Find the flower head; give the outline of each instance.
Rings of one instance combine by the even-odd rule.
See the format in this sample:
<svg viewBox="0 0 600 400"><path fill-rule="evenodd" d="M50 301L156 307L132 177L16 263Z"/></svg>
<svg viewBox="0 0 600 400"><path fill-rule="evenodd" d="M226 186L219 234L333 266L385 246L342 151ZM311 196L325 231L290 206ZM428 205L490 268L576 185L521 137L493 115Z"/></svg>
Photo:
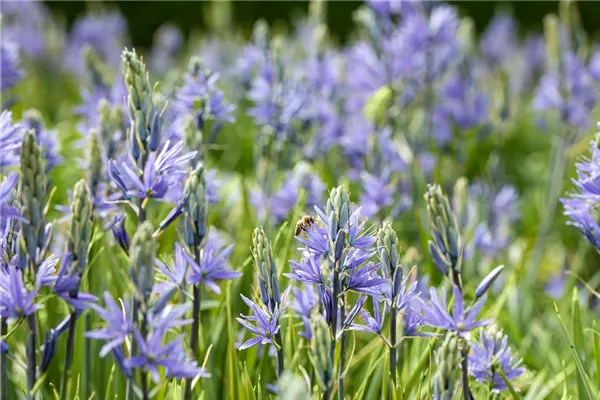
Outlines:
<svg viewBox="0 0 600 400"><path fill-rule="evenodd" d="M479 337L479 341L471 344L471 350L469 356L469 372L479 383L489 384L495 392L509 389L498 372L500 369L510 382L523 374L526 370L521 365L521 360L515 360L511 350L507 343L507 337L501 331L489 330L482 330Z"/></svg>
<svg viewBox="0 0 600 400"><path fill-rule="evenodd" d="M485 296L477 301L472 307L464 308L463 297L459 289L453 286L454 302L454 308L452 314L447 311L446 292L445 288L442 288L442 294L440 299L434 287L430 289L430 302L421 301L421 310L426 324L433 327L455 332L462 336L466 336L468 332L476 328L489 324L492 320L483 320L477 321L476 319L485 301Z"/></svg>
<svg viewBox="0 0 600 400"><path fill-rule="evenodd" d="M208 289L217 294L221 294L221 290L217 282L223 280L234 279L242 275L241 273L231 270L228 265L227 260L233 249L233 245L229 245L223 249L217 241L209 237L200 253L200 258L198 262L184 251L184 255L191 268L188 279L188 283L193 284L203 283Z"/></svg>
<svg viewBox="0 0 600 400"><path fill-rule="evenodd" d="M265 310L246 297L241 295L242 299L250 308L253 314L252 316L246 316L242 315L235 319L255 336L242 344L238 350L243 350L254 346L260 343L263 344L275 343L274 339L280 328L279 321L279 305L275 306L274 310L269 309ZM252 322L257 323L255 325L250 322Z"/></svg>

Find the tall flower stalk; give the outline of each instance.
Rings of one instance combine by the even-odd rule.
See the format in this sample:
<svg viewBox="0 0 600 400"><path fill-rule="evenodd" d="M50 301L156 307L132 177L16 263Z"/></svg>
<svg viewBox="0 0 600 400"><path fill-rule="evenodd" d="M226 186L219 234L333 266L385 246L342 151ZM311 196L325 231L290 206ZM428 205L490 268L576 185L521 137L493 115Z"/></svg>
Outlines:
<svg viewBox="0 0 600 400"><path fill-rule="evenodd" d="M184 233L186 244L192 251L196 263L200 266L201 260L201 253L207 231L206 220L207 207L206 188L204 177L204 169L202 164L193 170L189 177L184 190ZM190 343L193 356L197 358L198 352L200 321L201 295L201 282L198 282L193 285L193 300L192 315L193 321L191 326L190 339ZM191 398L192 393L191 380L186 380L184 397L186 400Z"/></svg>
<svg viewBox="0 0 600 400"><path fill-rule="evenodd" d="M75 279L68 289L68 296L72 299L78 299L79 295L79 291L80 281L87 267L89 245L91 240L92 228L92 203L89 189L85 181L81 180L75 186L73 193L73 201L71 207L71 220L67 244L67 249L68 253L67 257L68 261L71 265L71 276ZM78 309L80 307L72 307L69 325L66 350L63 373L61 384L61 399L68 399L68 382L69 372L73 356L73 349L75 346L75 333Z"/></svg>
<svg viewBox="0 0 600 400"><path fill-rule="evenodd" d="M47 191L48 185L46 176L45 159L42 151L38 145L34 131L27 131L24 136L21 149L21 177L19 187L19 201L21 208L21 213L26 220L20 223L21 239L22 245L20 249L19 260L24 272L26 271L32 279L36 276L39 264L39 257L45 253L48 246L49 235L45 221L45 209L47 198ZM28 315L26 319L29 330L26 341L27 369L27 398L31 400L35 397L32 392L37 379L37 358L36 354L37 344L37 323L36 316L33 312Z"/></svg>

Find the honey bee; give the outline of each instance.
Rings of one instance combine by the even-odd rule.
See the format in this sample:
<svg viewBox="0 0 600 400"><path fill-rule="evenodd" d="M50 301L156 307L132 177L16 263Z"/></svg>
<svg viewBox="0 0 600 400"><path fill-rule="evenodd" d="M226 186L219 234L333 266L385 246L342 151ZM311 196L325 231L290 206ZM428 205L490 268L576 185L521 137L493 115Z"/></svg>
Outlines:
<svg viewBox="0 0 600 400"><path fill-rule="evenodd" d="M302 231L306 231L315 221L313 217L309 215L306 215L297 221L295 228L295 236L301 235Z"/></svg>

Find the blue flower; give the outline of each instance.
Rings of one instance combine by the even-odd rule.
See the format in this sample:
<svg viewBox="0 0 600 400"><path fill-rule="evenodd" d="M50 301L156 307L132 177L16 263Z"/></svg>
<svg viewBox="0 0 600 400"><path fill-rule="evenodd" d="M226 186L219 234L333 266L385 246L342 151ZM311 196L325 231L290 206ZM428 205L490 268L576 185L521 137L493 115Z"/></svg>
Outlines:
<svg viewBox="0 0 600 400"><path fill-rule="evenodd" d="M241 294L242 299L250 308L253 314L252 316L239 315L241 316L235 319L244 327L256 336L243 343L239 348L240 351L254 346L260 343L263 344L275 344L274 339L280 328L279 321L279 305L275 306L274 310L264 310L255 303ZM251 322L257 323L255 325L251 323Z"/></svg>
<svg viewBox="0 0 600 400"><path fill-rule="evenodd" d="M158 294L159 298L158 302L161 302L161 299L165 297L171 297L175 290L180 290L185 291L187 283L188 268L187 270L188 263L185 255L185 251L180 244L176 243L175 246L173 267L168 266L156 259L157 268L164 276L165 280L156 282L153 287L153 292Z"/></svg>
<svg viewBox="0 0 600 400"><path fill-rule="evenodd" d="M19 123L12 124L12 113L5 109L0 115L0 146L2 149L2 156L0 159L0 172L4 172L5 168L18 166L20 164L20 160L19 156L23 134L22 125Z"/></svg>
<svg viewBox="0 0 600 400"><path fill-rule="evenodd" d="M106 341L99 353L100 357L104 357L110 352L120 347L125 341L128 335L134 332L130 322L130 313L128 301L121 302L121 307L117 304L108 291L103 294L106 309L94 304L90 305L98 315L101 318L106 322L106 326L100 329L90 331L85 333L85 336L89 338Z"/></svg>
<svg viewBox="0 0 600 400"><path fill-rule="evenodd" d="M591 142L591 157L582 157L580 162L576 163L577 175L577 179L573 181L579 192L570 194L569 197L561 199L565 209L564 214L570 218L569 224L575 226L597 250L600 250L600 227L596 219L592 214L596 205L600 200L600 150L596 142Z"/></svg>
<svg viewBox="0 0 600 400"><path fill-rule="evenodd" d="M1 65L0 86L0 92L11 88L20 80L23 75L23 71L20 69L20 65L19 49L15 43L3 37L0 43L0 61Z"/></svg>
<svg viewBox="0 0 600 400"><path fill-rule="evenodd" d="M19 319L29 317L42 307L34 303L40 287L37 284L34 289L30 291L26 288L23 278L22 270L17 267L14 263L10 263L6 269L0 271L0 307L0 316L7 319L9 323Z"/></svg>
<svg viewBox="0 0 600 400"><path fill-rule="evenodd" d="M21 214L17 208L9 204L10 200L11 201L13 190L16 186L18 181L18 174L8 174L5 178L0 184L0 215L2 215L3 220L0 226L4 226L6 224L12 219L24 222L28 222Z"/></svg>
<svg viewBox="0 0 600 400"><path fill-rule="evenodd" d="M81 312L85 310L98 300L96 296L79 290L81 277L80 277L74 264L71 264L70 255L64 255L62 263L58 275L55 279L53 289L56 294L65 301L78 312Z"/></svg>
<svg viewBox="0 0 600 400"><path fill-rule="evenodd" d="M521 360L515 360L511 350L507 343L507 336L499 332L495 333L482 330L480 334L479 341L471 344L469 356L469 374L479 382L490 386L494 392L509 389L498 372L500 369L510 382L523 374L526 370L521 365Z"/></svg>
<svg viewBox="0 0 600 400"><path fill-rule="evenodd" d="M120 66L121 60L120 56L122 48L126 45L127 27L127 23L123 16L116 12L111 13L89 14L77 19L73 25L69 36L69 40L65 48L64 60L64 64L67 69L82 75L85 70L85 65L82 51L85 46L89 46L93 48L109 66L115 68ZM106 32L110 32L109 36Z"/></svg>
<svg viewBox="0 0 600 400"><path fill-rule="evenodd" d="M458 288L453 287L454 301L454 309L452 315L447 311L446 292L445 288L442 288L442 294L440 299L435 289L430 288L430 302L421 301L421 310L426 324L433 327L455 332L464 337L468 331L490 324L491 320L487 320L475 321L478 315L485 302L485 296L477 301L472 307L464 308L462 294Z"/></svg>
<svg viewBox="0 0 600 400"><path fill-rule="evenodd" d="M486 28L480 39L479 45L481 52L488 63L493 66L501 66L505 63L509 63L512 56L516 53L517 47L517 37L518 27L515 20L512 16L505 14L495 15Z"/></svg>
<svg viewBox="0 0 600 400"><path fill-rule="evenodd" d="M294 300L291 304L291 308L297 315L301 317L305 329L298 334L309 340L311 339L312 335L310 324L310 318L313 311L318 306L318 298L313 288L308 285L303 285L302 289L296 288L292 289Z"/></svg>
<svg viewBox="0 0 600 400"><path fill-rule="evenodd" d="M223 249L217 241L213 240L209 238L201 251L199 263L184 251L184 255L191 268L188 279L188 283L195 285L199 283L203 283L210 290L214 293L220 294L221 290L216 281L234 279L242 275L241 273L231 270L228 265L227 260L233 249L233 245L229 245Z"/></svg>
<svg viewBox="0 0 600 400"><path fill-rule="evenodd" d="M39 58L43 57L46 51L46 40L47 34L45 31L47 21L51 20L50 14L46 7L42 2L36 1L31 1L17 2L7 1L0 4L0 12L2 15L2 33L5 40L10 40L17 43L22 50L29 56Z"/></svg>
<svg viewBox="0 0 600 400"><path fill-rule="evenodd" d="M564 52L561 58L563 80L560 79L558 72L550 70L543 76L535 95L533 102L534 109L541 111L552 111L557 112L561 120L569 125L581 130L589 129L590 121L590 113L597 101L596 88L587 68L581 60L574 54L570 52Z"/></svg>
<svg viewBox="0 0 600 400"><path fill-rule="evenodd" d="M292 268L292 273L284 273L284 276L296 281L307 284L316 285L322 285L324 284L319 257L314 255L306 254L299 263L290 259L290 264Z"/></svg>
<svg viewBox="0 0 600 400"><path fill-rule="evenodd" d="M366 324L367 325L352 324L351 329L365 332L369 332L377 335L381 335L383 329L383 325L385 321L386 309L387 306L385 302L380 312L379 300L377 296L372 296L373 309L373 313L374 317L367 311L363 309L360 310L361 317Z"/></svg>
<svg viewBox="0 0 600 400"><path fill-rule="evenodd" d="M148 371L155 383L160 383L160 378L159 367L165 368L165 374L169 377L191 379L197 377L209 377L210 375L202 368L198 367L197 362L189 359L183 349L183 336L179 336L174 340L163 345L166 330L156 329L150 334L148 338L144 338L136 328L134 334L135 342L139 346L140 354L131 356L125 360L124 365L130 368L142 368Z"/></svg>

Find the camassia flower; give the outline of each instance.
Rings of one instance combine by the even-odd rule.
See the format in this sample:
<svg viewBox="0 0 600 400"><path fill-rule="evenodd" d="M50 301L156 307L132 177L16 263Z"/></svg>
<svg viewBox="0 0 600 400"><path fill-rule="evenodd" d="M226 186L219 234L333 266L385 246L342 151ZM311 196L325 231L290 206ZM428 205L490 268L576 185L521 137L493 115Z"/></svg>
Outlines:
<svg viewBox="0 0 600 400"><path fill-rule="evenodd" d="M468 332L476 328L484 326L490 323L491 319L477 321L476 319L485 302L485 297L483 297L472 306L464 309L463 297L459 289L455 287L453 288L454 302L454 307L452 315L447 311L446 290L442 287L441 299L438 295L434 287L430 289L430 302L421 301L421 310L426 324L435 328L440 328L449 331L455 332L461 336L465 337Z"/></svg>
<svg viewBox="0 0 600 400"><path fill-rule="evenodd" d="M241 276L241 273L231 270L227 264L227 260L233 249L233 245L230 245L223 249L219 245L218 241L209 238L200 252L200 260L198 262L186 252L184 250L184 256L191 268L188 279L188 283L193 284L203 283L210 290L214 293L220 294L221 290L216 281L231 279Z"/></svg>
<svg viewBox="0 0 600 400"><path fill-rule="evenodd" d="M241 294L242 299L250 308L253 314L252 316L239 315L241 316L235 319L255 336L242 344L239 348L240 351L254 346L260 343L263 344L275 344L275 335L280 331L279 318L280 312L279 305L276 305L273 310L267 309L265 310L251 300Z"/></svg>
<svg viewBox="0 0 600 400"><path fill-rule="evenodd" d="M490 385L493 391L496 392L509 389L498 372L500 369L509 381L514 380L525 372L525 368L521 366L522 360L515 360L511 350L507 343L507 336L500 332L482 330L480 334L479 341L471 344L471 350L469 356L469 372L478 382Z"/></svg>
<svg viewBox="0 0 600 400"><path fill-rule="evenodd" d="M591 145L589 157L582 157L580 162L576 163L577 175L577 179L573 181L577 189L577 192L569 195L570 196L561 200L565 209L564 214L570 218L569 224L575 226L594 247L600 251L600 227L594 215L595 210L600 199L600 150L596 141L592 141Z"/></svg>

